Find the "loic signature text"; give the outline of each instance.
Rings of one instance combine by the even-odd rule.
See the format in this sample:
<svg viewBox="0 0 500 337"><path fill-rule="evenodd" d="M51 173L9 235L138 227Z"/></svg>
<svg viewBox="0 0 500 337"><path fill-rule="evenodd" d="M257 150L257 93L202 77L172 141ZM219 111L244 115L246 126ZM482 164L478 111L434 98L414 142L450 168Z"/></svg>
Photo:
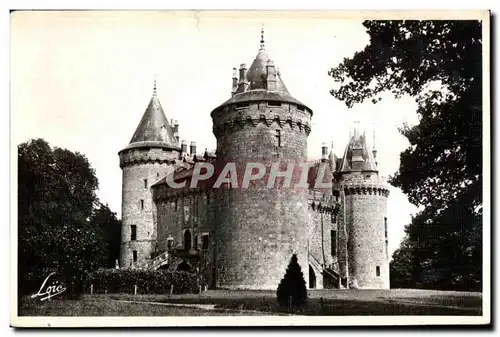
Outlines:
<svg viewBox="0 0 500 337"><path fill-rule="evenodd" d="M67 289L59 283L58 285L58 281L52 282L52 284L48 286L46 286L48 281L51 276L55 274L55 272L51 272L53 273L49 274L42 284L40 288L37 293L32 295L31 298L36 298L40 297L40 300L43 301L51 298L62 293Z"/></svg>

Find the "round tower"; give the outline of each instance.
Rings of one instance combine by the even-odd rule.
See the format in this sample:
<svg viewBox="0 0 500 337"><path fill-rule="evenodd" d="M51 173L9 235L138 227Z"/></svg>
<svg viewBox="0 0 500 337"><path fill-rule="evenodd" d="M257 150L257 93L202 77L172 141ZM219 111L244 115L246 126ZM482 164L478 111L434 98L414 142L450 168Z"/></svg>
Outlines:
<svg viewBox="0 0 500 337"><path fill-rule="evenodd" d="M156 93L156 80L154 93L144 114L128 146L119 152L120 164L122 171L122 221L120 263L120 268L142 267L148 262L155 249L156 241L156 225L154 219L154 203L152 202L151 185L172 171L175 160L179 158L181 150L176 139L177 125L173 131L168 122Z"/></svg>
<svg viewBox="0 0 500 337"><path fill-rule="evenodd" d="M389 272L389 260L387 242L387 199L389 192L386 180L379 176L374 156L375 152L370 151L364 135L355 132L351 137L345 151L340 168L341 181L340 181L345 212L344 218L347 235L348 272L350 287L372 289L390 289Z"/></svg>
<svg viewBox="0 0 500 337"><path fill-rule="evenodd" d="M308 212L308 201L307 188L278 188L274 185L267 189L268 178L252 182L247 188L241 187L241 176L238 176L240 187L219 188L216 192L218 196L215 229L216 259L216 286L220 288L237 289L276 289L285 272L292 255L296 253L306 281L308 278L307 248ZM235 163L238 174L244 171L247 163L259 163L264 165L268 171L272 164L280 165L281 171L285 171L288 163L302 163L306 162L307 138L310 132L311 110L290 95L273 63L266 52L262 36L260 51L247 71L245 63L241 65L239 71L239 79L232 89L232 98L212 111L213 131L217 139L217 167L222 167L227 163Z"/></svg>

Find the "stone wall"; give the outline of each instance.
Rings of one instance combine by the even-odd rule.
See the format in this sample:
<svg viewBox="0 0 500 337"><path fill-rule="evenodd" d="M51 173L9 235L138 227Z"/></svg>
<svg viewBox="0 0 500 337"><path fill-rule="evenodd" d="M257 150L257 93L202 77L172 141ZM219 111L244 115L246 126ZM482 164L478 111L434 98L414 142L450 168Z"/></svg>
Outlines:
<svg viewBox="0 0 500 337"><path fill-rule="evenodd" d="M217 190L217 204L215 232L216 244L217 287L236 289L276 289L286 270L292 254L296 253L306 280L308 280L307 246L308 234L307 189L289 188L278 189L265 187L266 179L259 184L251 185L247 189L223 188ZM270 106L265 102L249 102L247 106L236 105L226 106L213 114L214 124L214 133L217 138L217 163L235 162L238 167L244 167L249 162L258 162L268 166L275 162L302 162L306 160L307 144L307 136L310 131L310 120L311 114L309 110L302 111L292 104L282 103L281 107Z"/></svg>
<svg viewBox="0 0 500 337"><path fill-rule="evenodd" d="M155 186L153 193L157 211L158 226L157 245L156 249L160 253L168 250L168 241L172 240L172 248L182 250L186 247L185 242L185 231L189 230L191 234L191 239L190 246L198 251L201 259L196 263L190 261L190 264L197 266L204 278L204 282L210 287L213 287L213 273L214 227L213 229L214 221L215 201L213 192L200 189L174 190L169 188L165 185ZM208 245L206 249L203 249L203 235L208 235ZM181 262L182 258L177 261Z"/></svg>
<svg viewBox="0 0 500 337"><path fill-rule="evenodd" d="M120 267L124 268L140 266L149 260L154 250L156 243L156 217L154 216L155 208L152 201L151 185L169 173L173 170L173 159L178 153L155 148L147 149L134 149L126 150L120 153L120 165L122 169L122 227L121 238ZM136 225L136 240L131 241L131 226ZM133 251L137 251L137 261L134 265L133 258Z"/></svg>

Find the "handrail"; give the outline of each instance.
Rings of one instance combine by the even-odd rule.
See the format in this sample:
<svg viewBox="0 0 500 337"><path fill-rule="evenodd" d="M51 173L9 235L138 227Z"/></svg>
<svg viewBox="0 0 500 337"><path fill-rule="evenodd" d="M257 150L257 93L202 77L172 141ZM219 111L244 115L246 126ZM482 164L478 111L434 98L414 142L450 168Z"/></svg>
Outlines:
<svg viewBox="0 0 500 337"><path fill-rule="evenodd" d="M162 263L163 262L168 259L168 251L164 251L166 252L161 253L151 260L150 261L148 265L148 269L154 269L157 265Z"/></svg>

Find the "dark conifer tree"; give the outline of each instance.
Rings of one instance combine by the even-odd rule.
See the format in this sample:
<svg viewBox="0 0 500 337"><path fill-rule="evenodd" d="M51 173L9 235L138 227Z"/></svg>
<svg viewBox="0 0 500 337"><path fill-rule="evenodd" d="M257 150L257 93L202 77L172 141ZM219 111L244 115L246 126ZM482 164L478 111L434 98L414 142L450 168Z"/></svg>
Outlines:
<svg viewBox="0 0 500 337"><path fill-rule="evenodd" d="M277 298L280 305L286 307L290 305L293 307L297 307L303 305L307 300L307 292L306 283L300 265L298 264L298 260L296 254L293 254L285 274L278 287L277 292Z"/></svg>

